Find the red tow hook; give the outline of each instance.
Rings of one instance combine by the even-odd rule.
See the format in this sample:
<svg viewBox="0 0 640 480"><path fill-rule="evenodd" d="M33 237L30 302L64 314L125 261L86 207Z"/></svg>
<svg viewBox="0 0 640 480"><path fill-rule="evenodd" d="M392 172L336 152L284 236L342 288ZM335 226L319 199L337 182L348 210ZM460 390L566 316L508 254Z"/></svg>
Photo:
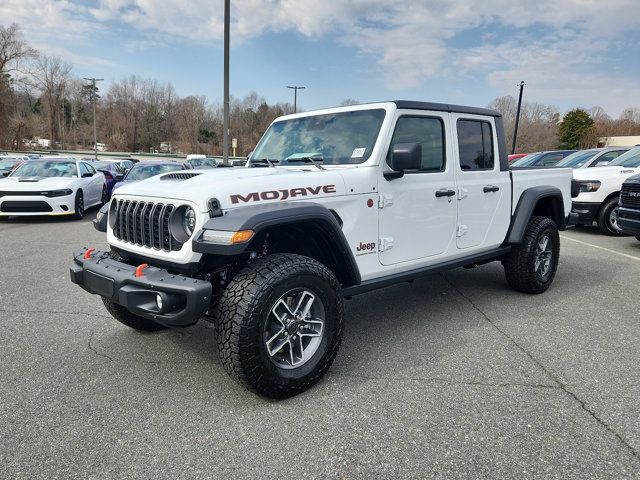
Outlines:
<svg viewBox="0 0 640 480"><path fill-rule="evenodd" d="M83 258L84 259L90 259L92 254L95 250L95 248L88 248L85 252Z"/></svg>
<svg viewBox="0 0 640 480"><path fill-rule="evenodd" d="M136 277L142 277L143 275L143 271L144 269L149 267L149 265L145 263L143 263L136 268L134 275Z"/></svg>

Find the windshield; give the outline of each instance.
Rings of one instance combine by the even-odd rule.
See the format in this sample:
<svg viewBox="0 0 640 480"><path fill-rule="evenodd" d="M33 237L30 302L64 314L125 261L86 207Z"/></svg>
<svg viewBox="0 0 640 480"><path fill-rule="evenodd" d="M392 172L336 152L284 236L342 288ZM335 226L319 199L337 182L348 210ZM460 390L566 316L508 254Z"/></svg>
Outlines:
<svg viewBox="0 0 640 480"><path fill-rule="evenodd" d="M7 157L0 159L0 170L4 170L11 169L15 165L18 160L16 158L12 157L6 158Z"/></svg>
<svg viewBox="0 0 640 480"><path fill-rule="evenodd" d="M372 109L311 116L280 121L273 124L266 133L250 158L258 160L263 159L294 162L296 158L312 157L323 160L323 164L356 164L364 162L370 157L385 115L385 109Z"/></svg>
<svg viewBox="0 0 640 480"><path fill-rule="evenodd" d="M542 153L534 153L518 159L510 163L510 167L519 167L530 166L538 160L542 155Z"/></svg>
<svg viewBox="0 0 640 480"><path fill-rule="evenodd" d="M195 168L215 168L217 167L217 163L215 160L211 159L191 159L187 162Z"/></svg>
<svg viewBox="0 0 640 480"><path fill-rule="evenodd" d="M161 174L182 169L181 164L170 165L172 164L163 164L159 165L137 165L133 167L125 178L128 181L135 181L142 180Z"/></svg>
<svg viewBox="0 0 640 480"><path fill-rule="evenodd" d="M599 150L587 150L576 152L566 157L555 166L560 167L566 167L577 168L585 164L589 160L599 153Z"/></svg>
<svg viewBox="0 0 640 480"><path fill-rule="evenodd" d="M77 172L76 163L71 161L58 161L60 160L42 161L35 160L21 164L11 175L11 177L77 177Z"/></svg>
<svg viewBox="0 0 640 480"><path fill-rule="evenodd" d="M615 166L630 167L634 168L636 167L640 167L640 147L636 147L621 155L615 160L608 164L608 166Z"/></svg>

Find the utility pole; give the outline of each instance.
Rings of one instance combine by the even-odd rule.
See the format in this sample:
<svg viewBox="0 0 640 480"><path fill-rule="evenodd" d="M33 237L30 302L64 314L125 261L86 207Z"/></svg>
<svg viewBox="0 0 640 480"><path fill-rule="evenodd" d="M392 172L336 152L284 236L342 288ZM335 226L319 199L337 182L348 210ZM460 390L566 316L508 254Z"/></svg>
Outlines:
<svg viewBox="0 0 640 480"><path fill-rule="evenodd" d="M225 0L224 13L224 88L223 111L223 165L229 165L229 67L230 33L230 0Z"/></svg>
<svg viewBox="0 0 640 480"><path fill-rule="evenodd" d="M514 134L513 138L512 149L512 154L515 154L518 129L520 116L522 99L523 93L523 89L525 85L525 81L521 81L519 85L520 90L519 93L519 97L517 107L517 112L515 122Z"/></svg>
<svg viewBox="0 0 640 480"><path fill-rule="evenodd" d="M304 86L287 86L288 89L293 89L294 91L294 113L297 113L297 91L300 90L307 88Z"/></svg>
<svg viewBox="0 0 640 480"><path fill-rule="evenodd" d="M92 78L84 78L84 80L90 81L92 88L91 92L91 96L93 107L93 118L94 140L94 157L97 161L97 138L96 115L96 82L105 80L104 79Z"/></svg>

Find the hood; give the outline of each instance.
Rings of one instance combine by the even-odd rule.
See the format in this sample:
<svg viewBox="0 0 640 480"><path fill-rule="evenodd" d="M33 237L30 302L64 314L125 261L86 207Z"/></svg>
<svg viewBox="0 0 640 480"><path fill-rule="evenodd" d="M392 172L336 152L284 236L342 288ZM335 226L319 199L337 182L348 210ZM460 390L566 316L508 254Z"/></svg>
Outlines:
<svg viewBox="0 0 640 480"><path fill-rule="evenodd" d="M69 188L77 178L73 177L6 177L0 181L0 189L11 191L36 191L60 189Z"/></svg>
<svg viewBox="0 0 640 480"><path fill-rule="evenodd" d="M592 180L615 179L625 178L631 175L640 173L640 167L632 168L633 167L611 166L605 166L601 167L598 167L582 169L575 169L573 172L573 178L576 180Z"/></svg>
<svg viewBox="0 0 640 480"><path fill-rule="evenodd" d="M223 209L288 200L308 200L330 196L345 195L346 190L342 172L348 167L322 170L312 167L297 168L287 167L273 168L228 168L193 170L167 173L130 184L124 184L118 188L115 195L165 198L190 201L196 204L202 212L209 210L208 201L212 198L216 198ZM177 173L186 176L195 175L189 179L177 179L173 175Z"/></svg>

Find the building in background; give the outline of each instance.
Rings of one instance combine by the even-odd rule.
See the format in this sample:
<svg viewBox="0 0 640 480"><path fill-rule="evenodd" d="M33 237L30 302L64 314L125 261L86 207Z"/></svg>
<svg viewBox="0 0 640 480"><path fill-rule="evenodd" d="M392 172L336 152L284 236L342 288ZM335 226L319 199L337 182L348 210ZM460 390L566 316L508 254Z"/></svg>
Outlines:
<svg viewBox="0 0 640 480"><path fill-rule="evenodd" d="M598 143L598 147L607 147L630 146L636 146L640 145L640 136L613 136L609 137L603 137L599 138Z"/></svg>

